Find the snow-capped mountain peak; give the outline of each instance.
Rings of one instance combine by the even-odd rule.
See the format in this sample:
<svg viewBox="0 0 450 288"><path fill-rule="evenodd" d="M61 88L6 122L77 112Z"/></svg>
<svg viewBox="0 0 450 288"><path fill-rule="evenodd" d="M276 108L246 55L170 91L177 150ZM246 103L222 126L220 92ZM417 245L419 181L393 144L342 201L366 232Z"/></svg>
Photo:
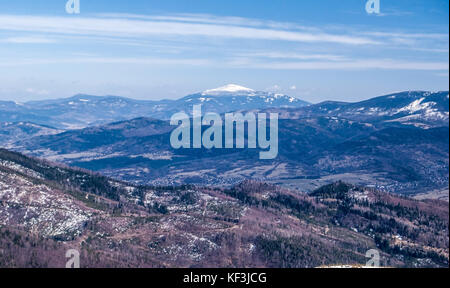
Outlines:
<svg viewBox="0 0 450 288"><path fill-rule="evenodd" d="M254 90L249 88L234 84L229 84L218 88L207 90L202 93L202 95L214 95L232 93L252 93L256 91Z"/></svg>

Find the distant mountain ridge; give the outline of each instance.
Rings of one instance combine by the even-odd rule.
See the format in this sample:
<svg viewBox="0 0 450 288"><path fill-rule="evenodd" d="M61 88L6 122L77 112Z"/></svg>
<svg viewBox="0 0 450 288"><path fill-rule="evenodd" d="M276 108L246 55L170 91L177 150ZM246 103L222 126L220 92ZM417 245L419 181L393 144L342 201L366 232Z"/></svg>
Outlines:
<svg viewBox="0 0 450 288"><path fill-rule="evenodd" d="M394 123L417 126L424 128L443 126L448 126L449 118L449 91L434 92L422 91L407 91L398 93L377 97L371 99L353 103L329 101L298 109L281 110L280 118L291 119L295 119L313 116L324 116L345 118L350 120L361 121L366 121L374 123L390 122ZM276 109L270 109L276 111Z"/></svg>
<svg viewBox="0 0 450 288"><path fill-rule="evenodd" d="M233 185L246 179L252 179L282 184L308 191L319 185L326 184L333 180L346 179L352 183L363 185L373 185L383 191L406 193L425 193L429 191L448 189L449 101L448 92L430 92L417 91L392 94L354 103L334 102L330 101L297 108L282 108L272 106L258 111L279 113L279 156L273 161L259 161L254 150L225 149L221 151L201 149L189 150L174 150L170 145L170 133L175 127L169 125L168 121L142 117L56 134L54 130L42 126L42 130L26 129L17 123L4 124L0 134L7 135L0 139L0 145L28 154L100 172L108 176L141 184L168 185L188 183L207 185ZM278 97L277 105L292 99L288 96L279 96L275 94L259 93L241 86L225 86L176 100L186 106L171 107L174 111L188 109L194 104L203 103L204 111L221 111L219 103L237 104L235 98L246 103L241 106L251 110L251 102L266 101ZM130 110L129 99L113 98L123 104L126 115L141 115L140 109ZM36 104L40 107L65 107L68 99ZM83 107L93 99L101 102L98 97L91 98L78 96L69 100L70 103L77 99ZM122 113L121 104L109 112ZM26 124L35 127L40 125Z"/></svg>
<svg viewBox="0 0 450 288"><path fill-rule="evenodd" d="M277 93L257 91L237 85L231 84L226 86L190 95L177 100L162 100L158 101L138 100L115 96L104 96L76 95L70 98L27 102L26 103L4 102L0 101L0 122L20 122L25 121L67 130L72 129L81 129L89 126L98 125L141 117L148 117L156 119L167 120L174 114L178 112L192 113L192 106L202 104L205 110L209 112L223 113L244 110L275 108L296 108L310 104L297 98Z"/></svg>
<svg viewBox="0 0 450 288"><path fill-rule="evenodd" d="M108 176L141 184L168 185L188 183L207 185L232 185L247 179L286 184L307 191L315 188L310 184L319 185L344 177L359 184L372 185L389 192L410 193L420 193L448 186L448 147L449 143L448 114L448 93L407 92L399 94L384 96L357 103L325 102L300 108L271 108L263 111L274 111L280 113L279 132L279 156L274 161L259 161L254 150L225 149L221 151L201 149L187 150L174 150L170 145L170 132L175 128L165 121L148 118L139 118L53 135L41 136L16 142L13 149L29 154L100 172ZM243 91L250 94L255 92Z"/></svg>

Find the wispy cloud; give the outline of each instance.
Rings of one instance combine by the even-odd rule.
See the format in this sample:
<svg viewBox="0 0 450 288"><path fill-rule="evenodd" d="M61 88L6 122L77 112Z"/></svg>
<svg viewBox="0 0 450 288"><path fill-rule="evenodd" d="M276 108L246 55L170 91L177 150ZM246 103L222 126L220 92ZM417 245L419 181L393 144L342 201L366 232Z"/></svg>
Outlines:
<svg viewBox="0 0 450 288"><path fill-rule="evenodd" d="M33 65L72 64L121 64L148 65L173 65L178 66L183 65L204 67L229 68L261 69L272 70L370 70L374 69L385 70L413 70L436 71L449 71L449 64L445 62L430 62L400 61L389 59L370 59L362 60L358 59L341 61L285 61L281 62L277 61L259 61L253 58L236 58L225 62L217 60L213 60L205 58L186 58L182 59L168 58L146 58L148 57L136 58L104 57L76 57L72 58L25 59L12 61L5 59L0 59L0 67L16 66L23 65Z"/></svg>
<svg viewBox="0 0 450 288"><path fill-rule="evenodd" d="M24 33L23 36L0 38L0 42L20 44L36 44L61 43L67 40L90 42L94 40L122 45L139 46L151 45L153 49L147 54L137 54L123 52L105 57L72 57L52 58L48 57L11 59L0 60L0 66L78 63L108 64L159 65L180 65L279 70L366 70L370 69L389 70L432 70L441 71L448 70L448 63L440 58L424 58L407 60L407 56L400 59L388 56L376 60L373 53L367 58L362 49L383 49L387 46L400 44L397 48L409 45L407 49L415 49L424 53L437 52L442 53L449 50L438 47L420 47L417 41L436 41L440 43L448 43L448 35L441 33L417 33L368 31L348 29L306 27L290 23L266 21L236 17L222 17L204 14L146 15L124 14L102 14L88 17L75 17L0 15L0 32ZM245 52L229 48L231 42L221 42L232 39L235 45L242 40L273 41L274 49L266 51L260 49L259 44L244 48ZM192 48L218 47L217 43L224 46L213 53L201 53ZM316 52L297 52L306 45L311 45L303 51L318 51ZM190 50L191 54L184 54L180 51ZM287 46L279 47L280 42ZM305 44L299 48L299 43Z"/></svg>
<svg viewBox="0 0 450 288"><path fill-rule="evenodd" d="M251 59L238 58L229 63L237 67L251 67L255 69L289 70L370 70L374 69L385 70L408 70L439 71L448 70L449 66L448 62L428 62L406 61L400 61L389 59L383 59L349 60L337 62L333 61L313 61L297 62L293 61L285 62L274 62L276 61L268 62L255 62Z"/></svg>
<svg viewBox="0 0 450 288"><path fill-rule="evenodd" d="M365 32L364 34L366 35L379 37L383 37L383 38L387 37L400 38L405 38L424 39L422 38L435 39L447 40L449 39L449 35L448 34L440 33L403 33L383 32Z"/></svg>
<svg viewBox="0 0 450 288"><path fill-rule="evenodd" d="M392 9L384 9L384 11L382 13L376 14L376 16L381 17L391 16L395 17L404 16L412 16L415 14L412 12L408 11L404 11Z"/></svg>
<svg viewBox="0 0 450 288"><path fill-rule="evenodd" d="M346 27L336 27L320 28L312 26L302 26L294 23L270 21L237 17L228 17L205 14L144 15L115 13L117 14L98 14L88 17L27 16L23 15L0 15L0 31L9 31L22 32L47 35L32 37L28 36L23 39L10 39L9 42L18 44L31 43L51 43L55 41L54 37L90 37L128 45L141 45L141 42L167 37L177 38L200 37L211 39L240 39L270 41L281 41L297 43L316 43L335 44L351 46L372 45L398 45L411 48L428 48L430 41L440 41L441 46L448 46L449 37L447 33L410 33L406 32L366 31L360 28ZM425 46L421 47L422 41Z"/></svg>
<svg viewBox="0 0 450 288"><path fill-rule="evenodd" d="M286 59L309 60L319 60L338 61L342 61L347 58L341 55L325 54L312 54L300 53L278 52L271 52L265 52L243 53L239 56L246 57L269 58L272 59Z"/></svg>
<svg viewBox="0 0 450 288"><path fill-rule="evenodd" d="M284 22L280 22L247 18L232 16L220 16L209 14L201 14L183 13L168 15L143 15L135 14L113 13L102 13L95 16L110 18L117 18L134 19L158 21L182 22L193 23L219 24L229 26L258 27L262 27L275 29L292 30L314 31L318 31L319 29L312 27L304 26L294 23Z"/></svg>
<svg viewBox="0 0 450 288"><path fill-rule="evenodd" d="M171 36L192 36L215 37L282 41L316 43L334 43L350 45L361 45L378 44L378 42L366 37L338 34L332 34L324 32L306 32L268 28L260 28L221 24L199 23L192 23L172 21L162 21L121 18L79 18L55 17L4 15L0 15L0 29L2 30L79 35L115 36L126 37L137 37L160 36L166 35Z"/></svg>
<svg viewBox="0 0 450 288"><path fill-rule="evenodd" d="M40 65L63 64L125 64L148 65L178 65L201 66L208 66L213 65L212 61L205 59L193 59L185 58L187 59L165 58L150 58L146 57L138 58L106 57L74 57L72 58L35 58L16 60L0 59L0 66L7 67L29 65Z"/></svg>
<svg viewBox="0 0 450 288"><path fill-rule="evenodd" d="M54 39L42 37L31 36L27 36L25 37L12 37L1 39L0 38L0 42L6 43L21 44L45 44L54 43L58 42Z"/></svg>

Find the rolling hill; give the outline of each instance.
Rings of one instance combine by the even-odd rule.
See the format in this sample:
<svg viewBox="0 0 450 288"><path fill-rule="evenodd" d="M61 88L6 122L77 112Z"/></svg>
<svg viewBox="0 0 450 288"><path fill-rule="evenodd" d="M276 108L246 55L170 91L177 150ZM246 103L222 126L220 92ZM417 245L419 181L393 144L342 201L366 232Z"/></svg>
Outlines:
<svg viewBox="0 0 450 288"><path fill-rule="evenodd" d="M205 185L233 185L247 179L271 182L306 191L310 191L320 186L341 179L360 185L372 185L383 191L412 194L425 193L432 190L448 188L449 155L448 104L448 93L405 92L376 98L358 103L333 103L329 102L298 108L272 108L263 111L278 112L281 116L279 127L279 156L271 161L259 160L257 150L221 149L187 149L175 150L171 148L169 138L172 127L165 121L148 118L140 118L53 135L41 136L16 142L13 149L32 155L100 172L111 177L140 184L165 185L178 185L186 183Z"/></svg>
<svg viewBox="0 0 450 288"><path fill-rule="evenodd" d="M302 193L255 181L246 181L229 188L214 188L190 186L137 186L113 180L87 171L72 169L0 149L0 267L64 267L67 249L77 249L81 256L81 267L314 267L328 265L365 265L368 259L364 256L369 249L378 249L382 266L407 267L448 267L448 203L437 200L418 201L340 182L321 187L308 194Z"/></svg>

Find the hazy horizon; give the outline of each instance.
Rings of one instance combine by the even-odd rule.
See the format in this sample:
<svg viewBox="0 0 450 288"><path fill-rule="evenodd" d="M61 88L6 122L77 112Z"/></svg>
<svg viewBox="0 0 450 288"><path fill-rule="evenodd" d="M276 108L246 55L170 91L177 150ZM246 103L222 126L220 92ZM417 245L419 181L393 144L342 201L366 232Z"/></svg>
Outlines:
<svg viewBox="0 0 450 288"><path fill-rule="evenodd" d="M67 97L47 98L43 98L38 100L20 101L16 101L12 99L8 100L9 99L1 100L0 101L10 101L18 103L26 103L44 101L48 101L69 99L75 97L79 96L96 97L116 97L123 98L140 101L153 101L158 102L156 101L173 100L178 100L190 95L194 95L206 91L206 90L192 92L185 95L180 95L179 97L169 98L153 98L149 99L124 96L122 95L96 95L84 93L77 93L73 95ZM392 91L384 94L378 95L369 96L368 98L361 99L357 101L344 101L349 103L363 101L379 97L406 92L447 92L450 90L405 90L403 91ZM333 99L326 99L319 102L311 102L296 96L292 96L307 102L312 105L322 103L322 102L333 101L344 102ZM254 90L257 91L268 92L261 90ZM289 96L293 95L285 94ZM250 86L246 88L251 88Z"/></svg>

